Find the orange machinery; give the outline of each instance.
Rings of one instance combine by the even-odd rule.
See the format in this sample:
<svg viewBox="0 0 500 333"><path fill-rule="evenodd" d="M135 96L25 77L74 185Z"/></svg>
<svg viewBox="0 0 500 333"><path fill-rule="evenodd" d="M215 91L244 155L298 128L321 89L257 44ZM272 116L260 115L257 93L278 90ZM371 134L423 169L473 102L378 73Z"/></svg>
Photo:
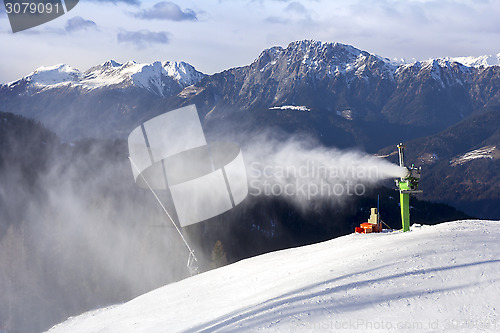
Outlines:
<svg viewBox="0 0 500 333"><path fill-rule="evenodd" d="M381 232L382 230L382 225L377 208L371 208L371 213L370 217L367 222L361 223L360 226L355 228L355 232L358 233L364 233Z"/></svg>

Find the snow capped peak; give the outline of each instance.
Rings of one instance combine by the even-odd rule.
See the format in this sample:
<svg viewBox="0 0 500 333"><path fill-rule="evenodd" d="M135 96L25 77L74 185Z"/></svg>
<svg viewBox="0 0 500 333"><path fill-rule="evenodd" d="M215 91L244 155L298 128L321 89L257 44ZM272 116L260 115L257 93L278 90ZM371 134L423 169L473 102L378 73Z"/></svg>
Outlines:
<svg viewBox="0 0 500 333"><path fill-rule="evenodd" d="M470 78L469 76L471 68L460 63L451 58L432 58L424 61L416 61L412 63L403 64L398 67L395 73L397 77L408 75L416 75L423 78L429 78L437 82L442 87L465 84Z"/></svg>
<svg viewBox="0 0 500 333"><path fill-rule="evenodd" d="M123 63L122 67L129 67L133 66L137 64L135 61L129 60L131 61L127 61L124 65Z"/></svg>
<svg viewBox="0 0 500 333"><path fill-rule="evenodd" d="M201 80L206 75L196 70L193 66L184 62L164 62L156 61L152 63L139 63L131 61L121 64L113 60L109 60L101 64L94 66L82 73L77 69L65 64L60 64L53 66L46 66L38 68L33 72L19 80L9 83L8 86L27 85L31 87L47 89L54 88L62 84L70 84L74 87L79 87L88 90L97 89L105 87L125 87L134 86L147 89L161 96L172 93L176 90L182 89Z"/></svg>
<svg viewBox="0 0 500 333"><path fill-rule="evenodd" d="M42 66L36 69L33 73L49 72L53 71L66 72L70 72L76 70L70 66L66 64L56 64L58 65L48 66Z"/></svg>
<svg viewBox="0 0 500 333"><path fill-rule="evenodd" d="M164 89L169 85L168 80L172 80L182 88L197 83L206 75L196 70L193 66L184 62L164 62L156 61L152 63L138 63L134 61L129 61L124 64L120 64L111 60L100 66L93 67L86 72L86 79L84 83L92 86L113 85L133 85L151 90L158 94L163 96L165 92Z"/></svg>
<svg viewBox="0 0 500 333"><path fill-rule="evenodd" d="M461 57L447 58L447 59L458 62L466 66L471 67L481 67L500 66L500 53L499 53L495 55L486 55L475 57Z"/></svg>
<svg viewBox="0 0 500 333"><path fill-rule="evenodd" d="M68 65L64 64L60 64L53 66L43 66L38 68L27 76L22 78L34 85L38 85L43 86L63 83L74 82L78 81L80 79L81 75L80 71Z"/></svg>
<svg viewBox="0 0 500 333"><path fill-rule="evenodd" d="M436 64L442 67L450 67L453 63L458 63L465 67L476 68L483 67L500 66L500 53L494 55L473 56L459 57L454 57L432 58L422 61L418 61L414 59L411 62L404 59L396 59L392 60L392 64L403 66L413 66L414 64L428 66L432 64Z"/></svg>
<svg viewBox="0 0 500 333"><path fill-rule="evenodd" d="M287 48L287 50L293 50L302 52L310 55L331 56L332 58L336 58L341 61L356 61L356 59L361 58L367 59L371 56L386 63L391 64L390 60L368 52L367 51L363 51L353 46L336 42L331 43L312 40L303 40L290 43Z"/></svg>
<svg viewBox="0 0 500 333"><path fill-rule="evenodd" d="M293 42L288 45L287 50L295 52L299 52L304 53L311 56L324 54L326 52L333 56L341 56L343 55L349 57L354 58L358 57L360 53L364 52L350 45L342 44L337 42L331 43L324 42L312 40L302 40Z"/></svg>
<svg viewBox="0 0 500 333"><path fill-rule="evenodd" d="M274 47L263 51L260 55L254 62L255 69L261 72L268 70L277 71L285 75L297 75L300 77L315 77L319 79L341 75L347 75L346 80L350 81L354 76L366 80L370 77L372 72L392 80L396 68L389 60L368 52L360 50L350 45L339 43L330 43L311 40L302 40L290 43L286 49L279 47Z"/></svg>
<svg viewBox="0 0 500 333"><path fill-rule="evenodd" d="M104 67L120 67L123 65L111 59L105 62L100 66Z"/></svg>
<svg viewBox="0 0 500 333"><path fill-rule="evenodd" d="M388 58L384 59L392 65L398 67L402 65L406 65L411 63L415 63L416 61L417 60L413 58L411 61L409 61L403 58L395 58L391 59Z"/></svg>
<svg viewBox="0 0 500 333"><path fill-rule="evenodd" d="M177 62L166 61L162 65L168 75L185 87L196 83L200 81L206 75L196 70L196 69L189 64L185 62Z"/></svg>

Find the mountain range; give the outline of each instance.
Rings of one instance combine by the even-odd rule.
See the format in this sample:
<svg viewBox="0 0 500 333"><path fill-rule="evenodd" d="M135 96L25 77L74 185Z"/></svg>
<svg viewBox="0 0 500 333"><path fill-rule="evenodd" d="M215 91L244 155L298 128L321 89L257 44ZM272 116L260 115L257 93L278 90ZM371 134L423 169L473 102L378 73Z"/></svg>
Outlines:
<svg viewBox="0 0 500 333"><path fill-rule="evenodd" d="M59 65L39 68L21 79L0 86L0 110L35 118L68 141L86 137L125 137L141 120L179 106L194 103L200 108L206 122L230 119L260 122L263 117L285 129L312 132L327 144L342 146L356 145L372 151L381 148L396 137L406 139L434 133L455 124L473 113L498 107L500 103L499 80L500 66L483 64L494 63L492 57L459 58L465 65L451 58L437 59L407 63L398 63L344 44L312 41L298 41L290 44L287 48L275 47L263 51L252 64L209 75L203 74L185 62L156 62L149 64L139 64L132 62L121 64L111 60L82 72L67 65ZM305 106L311 112L307 117L283 115L281 106ZM372 127L382 127L388 131L386 139L373 140Z"/></svg>
<svg viewBox="0 0 500 333"><path fill-rule="evenodd" d="M486 218L500 215L499 200L499 148L500 78L500 55L490 56L434 59L409 62L395 61L343 44L304 40L290 43L286 48L277 46L265 50L249 65L230 69L211 75L203 74L185 62L156 62L149 64L126 63L120 64L111 60L82 72L67 65L40 68L16 81L0 85L0 110L22 115L39 121L67 142L85 138L124 138L140 123L166 111L196 103L208 137L231 134L243 142L265 127L293 134L304 134L327 146L346 148L354 147L393 158L395 143L408 142L408 162L426 166L423 182L429 181L429 188L424 191L423 198L448 202L471 214Z"/></svg>
<svg viewBox="0 0 500 333"><path fill-rule="evenodd" d="M110 60L100 65L94 66L83 72L65 64L39 68L20 79L0 86L0 109L38 120L50 129L66 140L71 141L83 138L96 137L116 138L127 136L130 126L145 119L150 103L166 96L172 96L206 76L185 62L154 62L150 64L139 64L132 61L122 64Z"/></svg>

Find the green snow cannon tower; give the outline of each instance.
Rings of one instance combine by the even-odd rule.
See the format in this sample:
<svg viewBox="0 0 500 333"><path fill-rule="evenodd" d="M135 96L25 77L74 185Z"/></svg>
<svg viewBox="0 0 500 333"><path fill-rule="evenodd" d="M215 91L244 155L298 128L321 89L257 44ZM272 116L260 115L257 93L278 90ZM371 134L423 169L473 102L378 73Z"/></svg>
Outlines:
<svg viewBox="0 0 500 333"><path fill-rule="evenodd" d="M397 146L399 153L399 165L407 170L407 174L405 176L395 180L397 186L400 192L400 203L402 224L402 228L403 232L410 231L410 216L409 207L410 193L421 193L422 191L418 189L418 185L420 177L421 172L421 168L416 168L412 163L412 167L404 167L404 150L405 146L401 143Z"/></svg>

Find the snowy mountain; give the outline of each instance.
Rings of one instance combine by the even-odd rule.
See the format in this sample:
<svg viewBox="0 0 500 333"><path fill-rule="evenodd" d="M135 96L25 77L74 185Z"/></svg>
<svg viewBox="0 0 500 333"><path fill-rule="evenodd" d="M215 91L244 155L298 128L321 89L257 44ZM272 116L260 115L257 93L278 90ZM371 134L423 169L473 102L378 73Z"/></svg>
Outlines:
<svg viewBox="0 0 500 333"><path fill-rule="evenodd" d="M490 67L474 67L478 60L447 58L407 63L393 61L345 44L303 40L290 43L286 48L278 46L264 50L251 64L207 76L195 70L191 65L181 62L154 62L146 65L130 62L120 64L111 60L82 72L67 65L40 68L17 81L0 85L0 110L10 112L37 119L66 140L73 140L84 137L123 137L141 120L184 105L196 104L208 127L214 127L223 120L247 127L238 130L253 130L262 121L290 132L307 132L328 145L343 147L355 145L374 151L394 142L437 132L455 124L476 112L500 104L500 66L494 66L491 57L481 57ZM292 116L279 111L285 106L300 107L311 111L307 117L297 114ZM384 134L374 141L372 134L374 127Z"/></svg>
<svg viewBox="0 0 500 333"><path fill-rule="evenodd" d="M483 67L496 66L500 66L500 53L499 53L495 55L486 55L475 57L463 57L445 58L447 59L458 62L466 66L473 67Z"/></svg>
<svg viewBox="0 0 500 333"><path fill-rule="evenodd" d="M494 84L491 90L485 87L500 76L500 65L481 68L467 66L451 59L435 59L398 64L392 61L348 45L305 40L291 43L285 48L275 47L263 51L252 64L212 75L185 90L171 99L170 103L174 106L198 103L212 119L220 119L234 116L234 110L265 110L286 105L306 107L311 110L311 118L323 115L322 123L326 122L342 131L354 125L338 125L344 111L349 111L349 120L382 124L408 125L418 127L420 132L429 133L444 129L454 124L491 103L500 103L499 86ZM352 128L346 132L362 132L366 129ZM364 146L364 139L358 138L356 142ZM489 91L487 95L482 94L484 90ZM331 115L338 114L339 119ZM259 119L266 116L259 114ZM320 133L325 137L328 133Z"/></svg>
<svg viewBox="0 0 500 333"><path fill-rule="evenodd" d="M405 158L409 162L422 167L425 172L426 176L422 178L421 186L426 189L422 195L423 199L431 201L448 203L473 216L478 216L482 218L500 218L500 150L500 109L491 105L491 110L486 110L475 114L439 133L429 136L422 137L405 143L407 150ZM391 161L397 163L397 153L393 144L379 151L380 155L391 155Z"/></svg>
<svg viewBox="0 0 500 333"><path fill-rule="evenodd" d="M7 88L13 90L20 86L38 90L59 88L65 86L72 88L81 88L87 90L109 88L125 88L133 86L146 89L160 96L164 96L176 93L180 90L201 80L206 75L196 70L193 66L183 62L162 62L157 61L150 64L140 64L132 61L122 64L109 60L102 64L93 67L83 72L64 64L47 67L41 67L19 80L6 84Z"/></svg>
<svg viewBox="0 0 500 333"><path fill-rule="evenodd" d="M58 65L45 67L42 66L23 78L19 81L13 82L6 85L10 86L14 86L20 82L31 85L32 87L41 86L56 86L60 84L71 83L80 81L81 76L80 71L70 66L63 64Z"/></svg>
<svg viewBox="0 0 500 333"><path fill-rule="evenodd" d="M52 328L49 332L163 332L218 332L251 331L292 332L303 330L309 332L344 330L348 332L380 332L389 330L415 332L425 331L454 332L497 332L500 300L496 291L500 288L500 232L498 221L469 220L445 223L434 226L413 225L411 233L387 232L379 234L353 234L313 245L271 253L245 260L171 284L136 298L126 303L92 311L70 319Z"/></svg>
<svg viewBox="0 0 500 333"><path fill-rule="evenodd" d="M187 87L203 79L206 75L198 71L192 66L184 62L155 62L148 64L141 64L131 61L121 64L111 60L93 67L84 72L63 64L50 67L42 67L16 81L0 85L0 110L13 113L38 120L65 140L72 141L87 137L108 138L125 137L131 129L139 123L151 117L150 106L156 101L177 94Z"/></svg>

